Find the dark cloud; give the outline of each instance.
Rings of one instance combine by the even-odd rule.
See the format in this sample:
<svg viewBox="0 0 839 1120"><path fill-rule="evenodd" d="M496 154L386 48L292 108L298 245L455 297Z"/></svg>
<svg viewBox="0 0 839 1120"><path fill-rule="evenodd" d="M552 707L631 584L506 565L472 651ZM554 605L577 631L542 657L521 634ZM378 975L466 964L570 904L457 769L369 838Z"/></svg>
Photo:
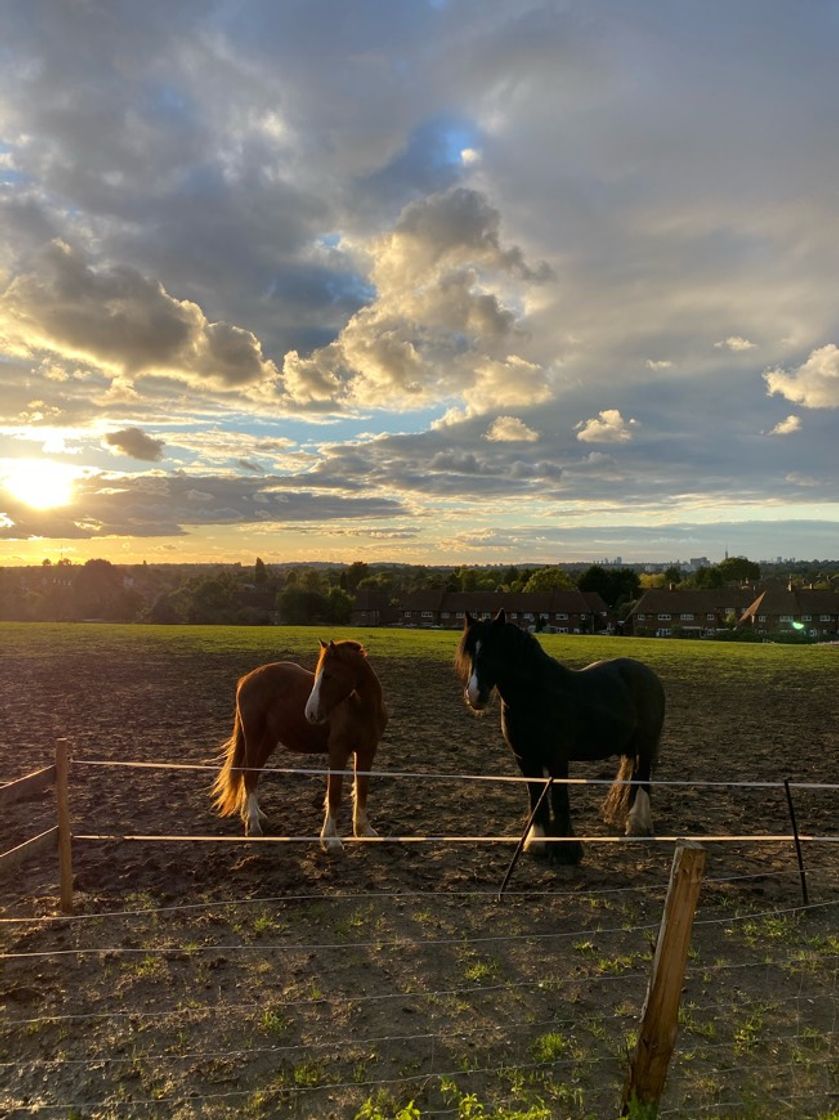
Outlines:
<svg viewBox="0 0 839 1120"><path fill-rule="evenodd" d="M81 482L72 506L60 510L36 511L11 498L0 498L0 537L9 540L36 537L78 539L123 536L147 537L181 535L191 527L211 525L245 525L280 526L304 523L391 518L406 513L398 501L382 497L353 497L292 487L278 487L275 479L223 478L184 475L97 478Z"/></svg>
<svg viewBox="0 0 839 1120"><path fill-rule="evenodd" d="M154 439L135 427L130 427L105 435L105 441L108 446L132 458L151 462L160 460L163 456L165 441Z"/></svg>

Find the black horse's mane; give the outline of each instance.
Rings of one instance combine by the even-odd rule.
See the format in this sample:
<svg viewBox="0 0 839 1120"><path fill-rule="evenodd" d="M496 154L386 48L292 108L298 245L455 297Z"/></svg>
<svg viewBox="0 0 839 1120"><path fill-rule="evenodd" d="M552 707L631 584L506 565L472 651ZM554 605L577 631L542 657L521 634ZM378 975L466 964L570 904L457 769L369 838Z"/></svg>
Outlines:
<svg viewBox="0 0 839 1120"><path fill-rule="evenodd" d="M545 651L536 637L513 623L503 623L486 621L464 630L455 657L455 669L465 682L471 670L471 661L476 640L484 640L485 635L490 635L502 646L504 657L515 661L526 669L544 665L546 661L553 662L553 658Z"/></svg>

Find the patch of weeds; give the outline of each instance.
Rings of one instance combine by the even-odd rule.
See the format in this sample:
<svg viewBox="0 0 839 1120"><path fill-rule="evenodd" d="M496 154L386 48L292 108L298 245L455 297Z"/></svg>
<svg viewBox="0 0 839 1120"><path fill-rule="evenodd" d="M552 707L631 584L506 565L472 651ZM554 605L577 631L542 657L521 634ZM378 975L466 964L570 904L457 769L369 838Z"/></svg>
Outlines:
<svg viewBox="0 0 839 1120"><path fill-rule="evenodd" d="M612 973L617 973L626 971L632 968L636 962L636 956L632 954L617 954L613 957L604 957L597 960L596 965L599 972Z"/></svg>
<svg viewBox="0 0 839 1120"><path fill-rule="evenodd" d="M709 1040L716 1038L717 1033L716 1024L713 1020L701 1022L696 1018L694 1008L689 1004L683 1004L679 1010L679 1025L681 1029Z"/></svg>
<svg viewBox="0 0 839 1120"><path fill-rule="evenodd" d="M555 1061L567 1054L569 1050L569 1043L566 1037L558 1032L547 1032L536 1039L532 1045L532 1050L534 1057L537 1061L546 1063Z"/></svg>
<svg viewBox="0 0 839 1120"><path fill-rule="evenodd" d="M627 1114L628 1120L655 1120L658 1114L658 1105L639 1102L634 1096L628 1103L628 1110Z"/></svg>
<svg viewBox="0 0 839 1120"><path fill-rule="evenodd" d="M403 1105L398 1104L389 1092L379 1091L364 1102L354 1116L353 1120L420 1120L422 1114L412 1100Z"/></svg>
<svg viewBox="0 0 839 1120"><path fill-rule="evenodd" d="M291 1081L295 1087L302 1088L314 1088L322 1081L324 1075L322 1066L318 1063L309 1061L301 1063L293 1068L291 1072Z"/></svg>
<svg viewBox="0 0 839 1120"><path fill-rule="evenodd" d="M289 1026L289 1022L274 1008L269 1007L263 1010L259 1017L258 1024L260 1030L267 1035L279 1038L285 1036Z"/></svg>
<svg viewBox="0 0 839 1120"><path fill-rule="evenodd" d="M441 1092L446 1103L454 1104L457 1109L457 1120L551 1120L552 1112L540 1099L519 1107L496 1106L484 1103L475 1093L463 1094L455 1083L447 1079L441 1079Z"/></svg>
<svg viewBox="0 0 839 1120"><path fill-rule="evenodd" d="M764 1009L757 1005L752 1011L734 1031L734 1053L742 1054L756 1045L759 1040L762 1031L765 1025Z"/></svg>
<svg viewBox="0 0 839 1120"><path fill-rule="evenodd" d="M497 961L492 959L478 960L467 966L464 971L464 975L465 979L471 982L478 982L496 977L499 972L499 965Z"/></svg>
<svg viewBox="0 0 839 1120"><path fill-rule="evenodd" d="M138 960L130 962L126 967L126 971L135 979L160 980L168 975L168 964L162 955L146 954Z"/></svg>
<svg viewBox="0 0 839 1120"><path fill-rule="evenodd" d="M572 948L578 952L585 954L591 954L595 952L596 948L593 941L587 939L574 942Z"/></svg>

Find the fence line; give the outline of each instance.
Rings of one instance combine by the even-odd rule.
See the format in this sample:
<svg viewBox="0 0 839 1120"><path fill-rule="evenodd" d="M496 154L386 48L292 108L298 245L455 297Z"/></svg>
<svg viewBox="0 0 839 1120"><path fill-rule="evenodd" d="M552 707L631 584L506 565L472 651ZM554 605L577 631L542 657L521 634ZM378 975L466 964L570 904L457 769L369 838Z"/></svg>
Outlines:
<svg viewBox="0 0 839 1120"><path fill-rule="evenodd" d="M402 778L416 780L464 781L518 784L532 782L532 778L515 775L495 775L442 772L369 771L361 770L291 767L235 767L233 773L249 773L327 777L331 774L353 777L357 774L374 778ZM73 766L82 766L218 772L220 763L185 763L73 758ZM617 780L618 785L720 787L766 789L785 789L784 782L654 779L647 781L637 780ZM554 784L579 785L616 785L615 779L568 778L554 778ZM839 783L813 783L793 781L789 783L792 788L822 790L839 790Z"/></svg>
<svg viewBox="0 0 839 1120"><path fill-rule="evenodd" d="M479 900L484 899L498 905L498 890L450 890L433 889L394 891L337 892L333 894L317 893L289 895L259 896L230 900L210 900L206 902L67 915L42 915L11 917L0 917L0 924L65 923L131 916L152 916L183 911L208 911L236 906L289 902L336 902L370 899L396 900L425 897ZM559 898L565 900L582 901L607 895L667 890L667 881L652 884L643 884L626 887L596 889L584 892L552 890L509 890L505 892L505 898ZM769 879L800 875L796 869L759 872L703 879L703 886L757 879ZM808 879L833 882L833 878L808 871Z"/></svg>
<svg viewBox="0 0 839 1120"><path fill-rule="evenodd" d="M613 975L591 976L587 975L565 976L560 980L540 980L461 988L429 990L403 990L371 995L325 995L294 1000L272 1001L271 1008L289 1008L331 1003L367 1004L402 999L422 999L446 996L477 995L531 989L543 989L547 991L569 984L587 984L610 983L647 977L645 972L632 971ZM217 1005L206 1005L200 1008L190 1007L163 1008L150 1011L113 1011L48 1015L5 1020L5 1025L13 1027L49 1022L83 1021L128 1018L153 1018L162 1020L167 1018L200 1016L219 1012ZM792 956L781 958L732 964L703 965L692 963L687 979L697 979L696 973L715 973L754 968L768 968L808 962ZM253 1013L255 1004L251 1003L225 1005L225 1012L244 1012ZM819 962L839 958L839 952L818 955Z"/></svg>
<svg viewBox="0 0 839 1120"><path fill-rule="evenodd" d="M699 843L749 842L764 843L788 843L797 840L794 834L753 834L731 835L700 834L691 836L683 835L634 836L596 835L545 836L538 839L540 843L553 844L575 842L591 844L601 843L606 844L626 843L635 844L676 843L687 840ZM73 841L104 842L171 843L193 842L227 844L321 844L322 836L241 836L219 835L141 834L73 834ZM474 844L519 844L521 835L458 835L352 836L341 836L342 843L357 844L467 843ZM799 834L797 838L800 842L817 843L839 843L839 835L821 835Z"/></svg>
<svg viewBox="0 0 839 1120"><path fill-rule="evenodd" d="M126 954L163 955L175 953L187 956L205 952L270 951L296 952L341 951L345 952L357 949L388 949L414 947L435 947L458 944L471 945L601 936L608 934L641 932L659 928L660 921L629 926L591 927L574 931L553 931L545 933L509 934L472 937L357 941L353 942L318 943L215 944L195 946L128 947L122 946L60 949L1 953L0 960L25 959L75 955L80 957L101 954L113 955ZM696 919L693 925L731 924L763 917L775 917L839 905L838 898L794 907L753 912L716 918Z"/></svg>
<svg viewBox="0 0 839 1120"><path fill-rule="evenodd" d="M299 1094L344 1089L366 1089L426 1081L432 1079L471 1077L488 1073L499 1074L572 1065L590 1065L619 1061L618 1056L605 1056L597 1058L561 1059L544 1062L504 1064L481 1067L465 1071L461 1069L442 1071L431 1070L424 1073L394 1078L365 1081L334 1082L315 1086L272 1087L261 1091L267 1096L283 1094ZM101 1108L118 1109L125 1107L184 1104L248 1097L253 1095L260 1090L250 1089L190 1096L84 1102L64 1102L60 1104L49 1104L41 1103L11 1106L12 1112L31 1112L39 1110L89 1110Z"/></svg>

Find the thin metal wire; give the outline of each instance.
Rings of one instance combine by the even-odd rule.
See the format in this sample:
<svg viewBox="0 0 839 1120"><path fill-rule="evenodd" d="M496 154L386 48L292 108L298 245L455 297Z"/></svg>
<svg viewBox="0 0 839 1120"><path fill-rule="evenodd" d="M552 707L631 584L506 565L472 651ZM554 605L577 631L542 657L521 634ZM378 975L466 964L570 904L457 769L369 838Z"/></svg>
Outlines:
<svg viewBox="0 0 839 1120"><path fill-rule="evenodd" d="M196 953L209 952L263 951L310 952L337 950L347 952L355 949L425 947L459 944L479 944L547 940L574 937L589 937L620 933L625 934L659 928L660 921L636 925L541 933L511 934L474 937L380 940L352 942L303 944L295 943L246 944L215 944L195 946L127 947L120 946L62 949L1 953L0 960L65 956L88 956L100 954L115 955L124 954L163 955L174 953L188 956ZM694 925L729 924L764 917L773 917L839 905L839 898L794 907L753 912L716 918L696 919Z"/></svg>
<svg viewBox="0 0 839 1120"><path fill-rule="evenodd" d="M298 1000L271 1001L272 1008L287 1008L325 1004L368 1003L404 999L428 999L447 996L482 995L492 993L535 989L552 991L567 984L595 984L619 982L629 979L643 979L647 973L635 971L611 975L589 976L567 976L559 980L540 980L474 987L436 990L406 990L370 995L326 995ZM206 1005L200 1008L182 1007L144 1011L114 1011L41 1016L28 1018L7 1019L4 1025L14 1027L37 1023L91 1020L149 1018L165 1019L218 1013L219 1007L215 1005ZM244 1004L224 1005L224 1013L243 1011L254 1014L254 1002Z"/></svg>
<svg viewBox="0 0 839 1120"><path fill-rule="evenodd" d="M316 893L288 895L260 896L229 900L210 900L206 902L65 915L43 915L8 917L0 917L0 924L65 923L133 916L153 916L166 913L201 910L206 912L236 906L296 902L338 902L365 899L397 900L424 897L479 900L484 899L493 904L497 903L497 890L428 890ZM553 898L578 902L607 895L667 890L668 883L663 881L655 884L643 884L618 888L605 888L582 892L553 890L507 890L504 897L535 898ZM703 886L749 880L797 876L797 870L779 870L703 879ZM833 878L820 877L817 872L809 875L811 879L823 878L833 883Z"/></svg>
<svg viewBox="0 0 839 1120"><path fill-rule="evenodd" d="M353 777L357 774L374 778L397 778L451 781L465 781L522 784L533 780L525 777L514 775L481 775L462 773L428 772L332 770L321 768L273 767L235 767L232 772L326 777L330 774ZM619 785L720 787L766 789L784 788L782 782L650 779L650 781L634 780L575 778L554 778L555 784L580 785ZM151 762L135 760L74 759L73 766L90 766L218 772L218 764L194 763ZM793 788L830 790L839 789L839 783L806 783L790 782Z"/></svg>
<svg viewBox="0 0 839 1120"><path fill-rule="evenodd" d="M272 1095L314 1093L329 1090L352 1089L367 1089L396 1084L404 1084L444 1078L465 1078L487 1073L497 1074L539 1069L551 1069L559 1066L590 1065L621 1061L617 1056L603 1056L594 1058L577 1058L522 1064L497 1064L465 1071L461 1069L419 1074L379 1080L326 1083L317 1086L265 1088L264 1092ZM10 1105L12 1112L17 1111L31 1112L39 1110L89 1110L102 1108L119 1109L138 1106L187 1104L213 1100L234 1099L252 1096L257 1090L253 1088L245 1090L234 1090L221 1093L176 1097L78 1102L74 1101L57 1104L38 1103Z"/></svg>
<svg viewBox="0 0 839 1120"><path fill-rule="evenodd" d="M578 836L540 836L540 843L557 844L574 842L592 844L668 844L689 841L704 843L790 843L796 838L791 834L704 834L683 835L627 836L586 835ZM194 842L237 845L305 844L322 845L322 836L260 836L137 834L116 833L96 834L73 833L73 841L100 842L183 843ZM350 836L341 837L342 843L363 845L436 843L447 844L518 844L520 837L509 835L459 835ZM800 834L799 841L811 843L839 843L839 835L824 836Z"/></svg>

